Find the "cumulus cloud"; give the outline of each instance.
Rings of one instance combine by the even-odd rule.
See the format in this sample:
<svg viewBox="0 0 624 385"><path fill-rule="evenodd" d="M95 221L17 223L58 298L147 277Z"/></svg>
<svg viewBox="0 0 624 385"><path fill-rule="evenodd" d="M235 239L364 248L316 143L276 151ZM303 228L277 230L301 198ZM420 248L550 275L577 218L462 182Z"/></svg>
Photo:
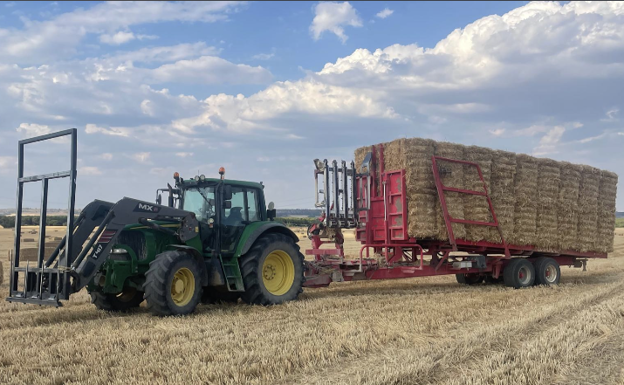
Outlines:
<svg viewBox="0 0 624 385"><path fill-rule="evenodd" d="M23 123L16 129L18 133L22 134L23 137L30 137L44 135L52 132L49 126L36 124Z"/></svg>
<svg viewBox="0 0 624 385"><path fill-rule="evenodd" d="M566 130L563 126L556 126L551 129L540 139L538 147L534 148L533 155L540 156L556 154L558 151L558 146L560 142L562 137Z"/></svg>
<svg viewBox="0 0 624 385"><path fill-rule="evenodd" d="M149 152L139 152L141 153L136 153L131 155L131 158L140 163L147 163L151 155L151 153Z"/></svg>
<svg viewBox="0 0 624 385"><path fill-rule="evenodd" d="M91 166L82 166L84 167L79 167L78 170L79 175L102 175L102 171L99 168Z"/></svg>
<svg viewBox="0 0 624 385"><path fill-rule="evenodd" d="M135 39L135 35L132 32L120 31L114 34L106 34L100 35L99 39L101 43L112 45L120 45Z"/></svg>
<svg viewBox="0 0 624 385"><path fill-rule="evenodd" d="M257 60L269 60L275 56L275 54L273 53L261 53L252 56L252 59Z"/></svg>
<svg viewBox="0 0 624 385"><path fill-rule="evenodd" d="M120 136L125 137L129 136L129 130L125 128L117 127L113 127L109 128L99 127L94 124L87 124L84 131L88 134L94 134L98 133L111 136Z"/></svg>
<svg viewBox="0 0 624 385"><path fill-rule="evenodd" d="M387 18L388 17L394 13L394 11L389 9L390 8L386 8L376 14L376 17L383 19Z"/></svg>
<svg viewBox="0 0 624 385"><path fill-rule="evenodd" d="M191 60L181 60L174 63L162 65L150 72L150 81L154 83L175 82L183 83L224 84L222 83L237 84L260 84L269 82L272 78L271 72L260 66L254 67L243 64L235 64L221 58L213 56L203 56L199 58Z"/></svg>
<svg viewBox="0 0 624 385"><path fill-rule="evenodd" d="M340 3L332 2L323 2L317 4L314 8L315 16L310 27L310 31L314 40L319 40L324 31L328 31L335 34L344 44L348 38L344 32L344 26L362 27L362 21L355 10L349 2Z"/></svg>

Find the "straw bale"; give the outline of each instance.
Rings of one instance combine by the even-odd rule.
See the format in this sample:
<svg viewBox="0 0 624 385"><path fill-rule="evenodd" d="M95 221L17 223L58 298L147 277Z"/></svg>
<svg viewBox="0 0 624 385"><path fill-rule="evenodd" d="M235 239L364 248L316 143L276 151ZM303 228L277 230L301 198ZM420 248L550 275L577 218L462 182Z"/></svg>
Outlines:
<svg viewBox="0 0 624 385"><path fill-rule="evenodd" d="M558 237L558 248L561 250L573 250L577 248L578 218L579 214L578 203L582 166L565 162L560 162L561 178L557 205Z"/></svg>
<svg viewBox="0 0 624 385"><path fill-rule="evenodd" d="M477 163L481 170L483 181L481 181L476 167L469 165L464 165L464 173L465 189L483 192L484 190L483 180L487 186L489 186L491 177L493 150L481 147L473 146L469 146L465 148L465 160ZM486 198L482 196L464 194L463 196L465 219L484 222L491 222L493 219L490 212L489 205ZM466 225L467 240L476 241L489 240L490 236L490 228L485 226ZM500 237L496 239L500 242Z"/></svg>
<svg viewBox="0 0 624 385"><path fill-rule="evenodd" d="M577 249L582 252L595 251L595 246L598 227L598 203L600 179L600 170L590 166L583 165L581 168L581 177L578 202L579 214L577 238Z"/></svg>
<svg viewBox="0 0 624 385"><path fill-rule="evenodd" d="M560 169L559 163L550 159L540 158L537 160L538 166L538 187L537 191L538 199L537 228L537 236L535 244L540 250L549 251L556 251L559 245L558 224L558 206L559 188L561 180Z"/></svg>
<svg viewBox="0 0 624 385"><path fill-rule="evenodd" d="M501 151L494 151L492 159L492 172L490 184L488 190L495 212L505 239L512 235L514 231L515 205L515 188L516 160L516 153ZM491 228L489 239L492 242L501 242L500 235L497 228Z"/></svg>
<svg viewBox="0 0 624 385"><path fill-rule="evenodd" d="M464 169L462 164L444 161L439 161L438 166L441 171L440 175L442 183L446 186L456 188L465 189L464 178ZM453 218L460 219L465 219L463 194L448 191L444 193L445 199L449 215ZM465 146L446 142L439 142L435 144L435 155L452 159L464 159L464 150ZM441 206L438 200L436 205L437 221L438 239L445 240L449 239ZM453 232L456 239L466 239L466 227L462 224L452 224Z"/></svg>
<svg viewBox="0 0 624 385"><path fill-rule="evenodd" d="M438 226L436 212L436 203L439 199L433 176L431 158L435 153L434 141L427 139L414 138L408 139L403 142L404 156L406 162L405 169L406 187L409 224L408 229L408 233L411 237L415 237L420 239L429 238L435 239L438 234Z"/></svg>
<svg viewBox="0 0 624 385"><path fill-rule="evenodd" d="M615 214L616 208L615 203L617 191L618 176L614 173L602 170L599 186L598 207L597 234L596 239L595 251L603 253L612 252L613 248L615 220Z"/></svg>
<svg viewBox="0 0 624 385"><path fill-rule="evenodd" d="M506 237L509 243L523 246L526 245L532 245L535 240L537 231L537 196L538 172L537 159L533 157L523 154L516 155L516 172L514 184L515 199L514 218L514 232Z"/></svg>

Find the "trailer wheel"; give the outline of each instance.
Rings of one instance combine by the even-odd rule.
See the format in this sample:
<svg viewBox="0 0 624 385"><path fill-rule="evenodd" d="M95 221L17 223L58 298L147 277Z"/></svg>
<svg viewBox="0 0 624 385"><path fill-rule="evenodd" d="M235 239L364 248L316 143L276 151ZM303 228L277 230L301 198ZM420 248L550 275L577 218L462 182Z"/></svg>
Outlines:
<svg viewBox="0 0 624 385"><path fill-rule="evenodd" d="M527 259L512 259L506 267L504 268L503 275L504 284L509 287L519 288L531 286L535 280L535 270L532 264Z"/></svg>
<svg viewBox="0 0 624 385"><path fill-rule="evenodd" d="M474 285L482 283L484 279L483 275L477 274L456 274L456 279L458 283L468 285Z"/></svg>
<svg viewBox="0 0 624 385"><path fill-rule="evenodd" d="M304 256L300 253L299 248L291 238L281 234L271 233L260 237L249 251L239 259L245 288L245 292L241 293L241 297L246 303L265 305L278 304L296 299L303 290L304 274Z"/></svg>
<svg viewBox="0 0 624 385"><path fill-rule="evenodd" d="M534 261L535 275L535 285L557 285L560 280L560 266L554 259L546 257L539 257Z"/></svg>
<svg viewBox="0 0 624 385"><path fill-rule="evenodd" d="M161 316L174 315L182 315L192 313L200 301L202 294L202 271L200 266L190 254L180 251L167 251L158 255L151 263L146 275L146 280L144 285L145 297L148 309L155 315Z"/></svg>
<svg viewBox="0 0 624 385"><path fill-rule="evenodd" d="M131 309L139 307L143 300L144 293L135 288L127 287L121 293L115 294L96 291L89 292L91 297L91 301L98 309L113 312L125 312Z"/></svg>

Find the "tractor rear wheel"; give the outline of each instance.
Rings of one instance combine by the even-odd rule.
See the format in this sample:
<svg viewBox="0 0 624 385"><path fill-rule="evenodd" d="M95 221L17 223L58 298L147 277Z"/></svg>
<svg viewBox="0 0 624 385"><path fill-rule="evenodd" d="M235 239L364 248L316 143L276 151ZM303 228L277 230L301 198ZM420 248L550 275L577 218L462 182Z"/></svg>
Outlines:
<svg viewBox="0 0 624 385"><path fill-rule="evenodd" d="M151 263L146 275L146 280L144 285L145 297L148 309L155 315L161 316L189 314L194 311L202 296L202 272L200 264L190 254L180 251L167 251L158 255Z"/></svg>
<svg viewBox="0 0 624 385"><path fill-rule="evenodd" d="M240 296L246 303L265 305L278 304L296 299L303 290L304 274L304 257L300 252L297 244L291 238L281 234L272 233L260 237L249 251L240 258L240 262L245 290Z"/></svg>
<svg viewBox="0 0 624 385"><path fill-rule="evenodd" d="M113 312L124 312L140 306L143 301L143 292L131 287L126 287L121 293L115 294L96 291L89 292L91 297L91 301L98 309Z"/></svg>

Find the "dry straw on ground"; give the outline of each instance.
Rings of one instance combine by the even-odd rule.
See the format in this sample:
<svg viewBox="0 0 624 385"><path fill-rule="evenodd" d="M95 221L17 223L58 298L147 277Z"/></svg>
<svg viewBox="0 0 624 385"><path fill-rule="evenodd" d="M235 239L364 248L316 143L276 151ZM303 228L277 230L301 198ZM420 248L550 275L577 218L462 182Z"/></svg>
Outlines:
<svg viewBox="0 0 624 385"><path fill-rule="evenodd" d="M614 218L617 175L588 166L584 166L479 147L414 138L397 140L383 144L385 170L406 169L409 235L416 238L447 240L448 235L431 169L431 155L474 162L479 165L505 239L511 244L535 246L537 250L544 251L573 250L578 251L609 252L612 248L612 233ZM493 222L486 197L448 192L445 195L450 217L485 222ZM439 161L442 183L448 186L483 192L483 185L475 166ZM473 225L452 224L455 238L478 241L500 242L499 229ZM369 146L356 149L356 164L360 164L366 153L372 150ZM379 179L379 169L375 176Z"/></svg>

